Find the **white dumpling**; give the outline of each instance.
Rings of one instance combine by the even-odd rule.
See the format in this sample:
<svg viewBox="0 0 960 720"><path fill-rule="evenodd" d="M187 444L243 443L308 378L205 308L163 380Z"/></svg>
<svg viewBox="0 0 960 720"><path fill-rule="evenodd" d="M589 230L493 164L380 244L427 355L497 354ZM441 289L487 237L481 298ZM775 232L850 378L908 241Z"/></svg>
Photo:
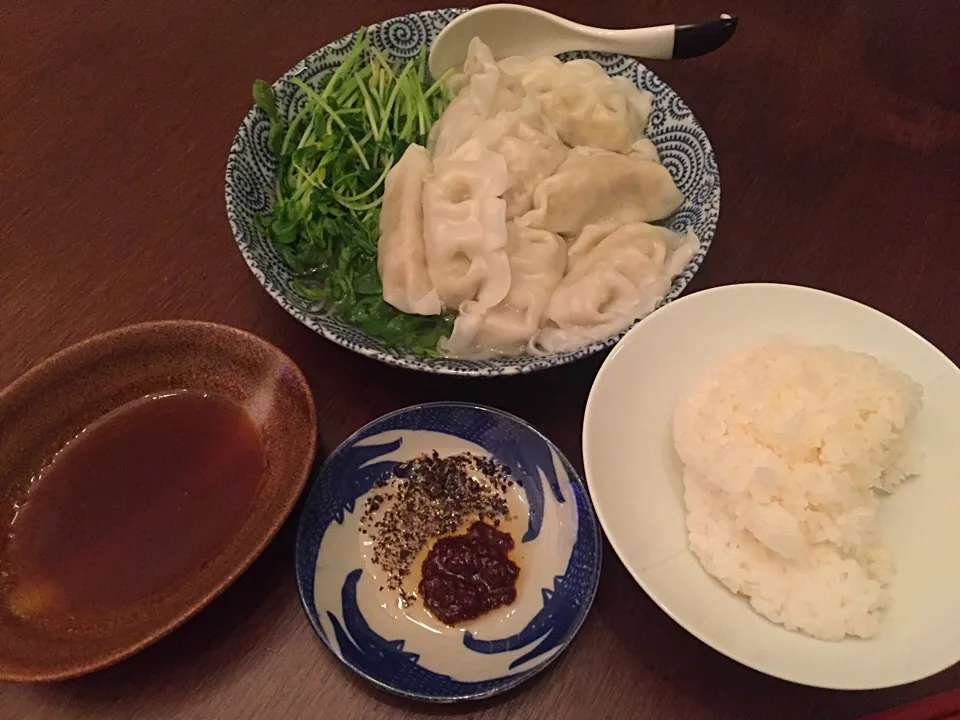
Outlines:
<svg viewBox="0 0 960 720"><path fill-rule="evenodd" d="M510 183L503 196L506 203L507 218L512 219L528 212L533 208L533 198L537 187L558 168L568 155L568 148L548 134L525 124L519 124L497 144L494 149L502 154L508 167Z"/></svg>
<svg viewBox="0 0 960 720"><path fill-rule="evenodd" d="M510 280L504 200L500 197L508 185L507 168L503 156L484 148L478 140L472 138L448 158L434 161L434 175L425 182L423 193L423 210L425 245L428 273L444 307L458 310L466 301L474 301L481 310L492 307L501 301L509 290Z"/></svg>
<svg viewBox="0 0 960 720"><path fill-rule="evenodd" d="M620 152L626 151L633 142L643 135L652 106L652 95L641 91L625 78L607 76L600 67L589 60L566 63L561 74L561 80L555 87L540 96L545 115L553 123L563 141L572 146L588 146ZM580 62L592 64L597 72L581 72L573 65Z"/></svg>
<svg viewBox="0 0 960 720"><path fill-rule="evenodd" d="M641 138L632 144L628 152L629 155L640 159L649 160L660 164L660 159L659 154L653 142L646 138Z"/></svg>
<svg viewBox="0 0 960 720"><path fill-rule="evenodd" d="M508 223L508 250L511 280L509 291L501 303L483 312L470 303L466 303L455 322L450 338L440 342L440 349L448 355L476 357L492 354L518 354L524 352L538 333L549 301L564 272L567 261L567 244L558 236L550 232L521 227L513 223Z"/></svg>
<svg viewBox="0 0 960 720"><path fill-rule="evenodd" d="M700 246L692 231L683 236L664 228L644 223L630 223L624 225L608 224L587 226L568 250L568 272L552 295L545 317L545 324L538 341L538 349L549 353L566 351L614 334L653 310L669 289L674 276L681 272Z"/></svg>
<svg viewBox="0 0 960 720"><path fill-rule="evenodd" d="M520 107L524 97L524 90L518 80L502 72L494 60L490 49L477 37L468 46L468 56L462 73L453 77L447 87L456 94L454 99L431 129L428 138L428 145L435 159L444 157L454 152L472 137L478 125L503 110L514 110Z"/></svg>
<svg viewBox="0 0 960 720"><path fill-rule="evenodd" d="M540 184L533 196L534 207L520 219L521 224L562 234L577 233L588 224L607 223L649 222L666 218L681 205L684 199L666 168L640 153L622 154L587 148L575 148L554 174Z"/></svg>
<svg viewBox="0 0 960 720"><path fill-rule="evenodd" d="M486 147L503 155L508 169L509 185L503 196L506 203L506 217L511 219L529 211L533 205L533 194L542 181L551 175L568 155L569 150L559 139L554 129L543 117L537 104L527 98L517 110L502 110L493 117L480 123L472 134Z"/></svg>
<svg viewBox="0 0 960 720"><path fill-rule="evenodd" d="M546 117L556 129L560 138L569 146L587 146L624 153L643 134L652 108L652 95L640 89L625 77L609 77L601 66L592 60L580 59L564 63L555 58L538 58L530 60L522 57L512 57L500 61L498 65L505 73L518 79L526 91L538 99Z"/></svg>
<svg viewBox="0 0 960 720"><path fill-rule="evenodd" d="M399 161L391 169L386 178L380 221L380 235L378 243L378 269L383 289L382 294L385 302L406 313L425 315L433 315L441 313L441 302L429 275L426 262L422 207L422 192L424 181L432 173L433 165L427 149L415 144L409 146Z"/></svg>

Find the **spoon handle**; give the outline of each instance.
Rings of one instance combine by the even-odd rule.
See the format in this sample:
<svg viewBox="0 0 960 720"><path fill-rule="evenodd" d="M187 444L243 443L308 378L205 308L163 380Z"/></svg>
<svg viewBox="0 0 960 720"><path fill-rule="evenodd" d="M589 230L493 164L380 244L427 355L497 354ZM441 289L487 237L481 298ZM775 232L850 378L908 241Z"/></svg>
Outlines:
<svg viewBox="0 0 960 720"><path fill-rule="evenodd" d="M699 23L678 25L667 25L625 30L606 30L581 26L582 30L591 37L590 50L610 52L651 59L679 59L696 57L711 52L726 43L733 36L738 20L737 16L723 15L718 19Z"/></svg>
<svg viewBox="0 0 960 720"><path fill-rule="evenodd" d="M672 58L679 59L696 57L714 51L726 43L733 35L736 29L738 21L737 16L723 14L720 19L716 20L692 24L676 25Z"/></svg>

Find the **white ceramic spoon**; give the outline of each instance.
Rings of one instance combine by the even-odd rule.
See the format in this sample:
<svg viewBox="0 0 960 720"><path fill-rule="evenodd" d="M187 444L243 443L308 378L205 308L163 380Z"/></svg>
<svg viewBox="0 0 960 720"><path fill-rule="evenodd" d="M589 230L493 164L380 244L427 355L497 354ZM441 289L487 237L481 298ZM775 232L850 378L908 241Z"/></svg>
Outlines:
<svg viewBox="0 0 960 720"><path fill-rule="evenodd" d="M705 54L722 46L734 33L738 17L724 14L717 20L685 25L667 25L635 29L616 30L596 28L576 23L538 9L514 4L493 4L471 10L458 17L442 30L432 45L429 56L429 69L433 77L440 77L447 69L463 66L469 43L474 37L479 37L490 47L496 59L517 55L532 56L553 55L576 50L608 52L653 59L687 58Z"/></svg>

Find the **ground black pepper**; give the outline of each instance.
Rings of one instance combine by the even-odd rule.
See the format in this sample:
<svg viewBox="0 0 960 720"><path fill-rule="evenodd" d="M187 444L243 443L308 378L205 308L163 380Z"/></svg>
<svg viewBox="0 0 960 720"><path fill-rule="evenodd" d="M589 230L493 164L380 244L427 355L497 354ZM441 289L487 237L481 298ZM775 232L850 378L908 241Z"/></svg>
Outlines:
<svg viewBox="0 0 960 720"><path fill-rule="evenodd" d="M468 520L490 521L496 525L509 516L509 509L505 494L512 483L510 469L495 460L468 453L442 457L435 451L396 466L390 474L379 480L365 502L360 521L361 532L372 539L372 560L387 573L387 589L400 591L401 599L406 607L416 601L416 594L402 592L401 586L411 569L412 562L430 540L455 532ZM374 519L385 503L391 503L378 518ZM389 487L389 492L378 492Z"/></svg>

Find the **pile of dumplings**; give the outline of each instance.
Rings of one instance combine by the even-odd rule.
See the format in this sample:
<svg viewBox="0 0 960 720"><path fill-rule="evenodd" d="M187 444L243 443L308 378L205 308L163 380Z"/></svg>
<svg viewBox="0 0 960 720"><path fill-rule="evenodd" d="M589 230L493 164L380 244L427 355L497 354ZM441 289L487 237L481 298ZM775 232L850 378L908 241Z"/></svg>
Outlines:
<svg viewBox="0 0 960 720"><path fill-rule="evenodd" d="M685 200L644 133L653 97L623 77L609 77L595 61L513 57L495 61L489 48L475 37L462 72L449 81L456 96L430 132L427 148L412 144L387 175L381 216L378 261L384 300L404 313L431 315L454 309L458 314L450 337L441 340L439 350L451 357L558 353L606 338L653 310L700 246L693 232L682 235L649 223L669 217Z"/></svg>

